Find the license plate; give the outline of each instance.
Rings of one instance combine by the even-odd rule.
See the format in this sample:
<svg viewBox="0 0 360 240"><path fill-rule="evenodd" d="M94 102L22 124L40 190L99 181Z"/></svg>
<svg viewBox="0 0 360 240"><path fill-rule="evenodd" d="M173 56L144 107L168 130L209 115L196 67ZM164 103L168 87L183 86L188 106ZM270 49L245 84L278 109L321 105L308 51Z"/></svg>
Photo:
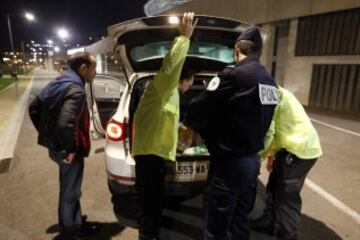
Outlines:
<svg viewBox="0 0 360 240"><path fill-rule="evenodd" d="M205 181L207 177L209 166L209 162L207 161L192 161L187 162L181 161L182 162L177 162L177 164L173 163L167 165L166 170L166 179L169 181L190 182L193 181ZM175 166L177 166L177 169L175 169Z"/></svg>

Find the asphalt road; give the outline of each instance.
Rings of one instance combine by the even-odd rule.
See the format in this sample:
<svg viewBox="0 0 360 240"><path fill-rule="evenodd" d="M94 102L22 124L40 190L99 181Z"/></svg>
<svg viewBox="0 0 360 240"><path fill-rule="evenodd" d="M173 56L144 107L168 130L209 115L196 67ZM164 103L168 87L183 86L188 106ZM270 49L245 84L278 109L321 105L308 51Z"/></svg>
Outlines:
<svg viewBox="0 0 360 240"><path fill-rule="evenodd" d="M360 125L359 121L316 113L310 113L311 117L318 122L314 124L320 135L325 155L320 159L309 175L310 184L305 185L302 193L303 199L303 213L300 232L300 239L308 240L359 239L360 233L359 211L360 187ZM36 133L27 115L24 120L16 149L12 172L0 175L0 240L20 240L31 239L35 240L58 239L57 226L58 171L56 164L49 160L46 150L36 144ZM102 230L96 235L87 239L111 239L116 240L125 239L129 240L137 239L137 231L133 228L119 225L112 211L112 207L106 180L104 155L101 150L105 144L101 139L94 142L91 155L86 161L83 186L82 205L83 213L87 214L90 221L97 221L103 224ZM201 207L202 195L182 203L178 209L165 209L164 214L164 226L161 232L163 239L201 239L202 233L202 214ZM259 215L264 205L264 183L268 174L262 167L258 189L258 195L253 216ZM33 94L38 92L53 75L43 71L38 71L33 83ZM252 233L251 239L274 239L264 235ZM331 127L336 125L339 129Z"/></svg>

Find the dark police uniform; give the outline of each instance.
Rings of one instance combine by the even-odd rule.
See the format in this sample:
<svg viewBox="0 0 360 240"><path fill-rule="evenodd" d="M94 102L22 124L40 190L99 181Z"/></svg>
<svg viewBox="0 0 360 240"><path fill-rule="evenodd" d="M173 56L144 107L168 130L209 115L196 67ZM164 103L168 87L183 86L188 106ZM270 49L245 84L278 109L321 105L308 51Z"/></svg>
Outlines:
<svg viewBox="0 0 360 240"><path fill-rule="evenodd" d="M256 180L259 173L260 163L258 153L264 147L264 137L270 125L277 100L277 88L275 82L256 57L247 57L233 66L228 67L211 80L206 91L190 103L189 110L183 123L199 132L205 140L210 154L210 167L207 186L204 193L205 226L204 239L249 239L249 229L248 216L253 207L256 191Z"/></svg>

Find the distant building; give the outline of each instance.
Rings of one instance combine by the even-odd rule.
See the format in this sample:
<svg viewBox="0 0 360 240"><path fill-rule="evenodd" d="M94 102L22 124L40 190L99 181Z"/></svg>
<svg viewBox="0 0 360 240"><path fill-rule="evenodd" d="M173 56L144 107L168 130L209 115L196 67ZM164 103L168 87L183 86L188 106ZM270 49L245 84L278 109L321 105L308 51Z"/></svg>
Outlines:
<svg viewBox="0 0 360 240"><path fill-rule="evenodd" d="M16 52L10 52L6 51L1 53L0 54L0 68L2 73L9 74L15 72L21 73L25 71L31 67L32 65L24 56L22 52L14 51Z"/></svg>

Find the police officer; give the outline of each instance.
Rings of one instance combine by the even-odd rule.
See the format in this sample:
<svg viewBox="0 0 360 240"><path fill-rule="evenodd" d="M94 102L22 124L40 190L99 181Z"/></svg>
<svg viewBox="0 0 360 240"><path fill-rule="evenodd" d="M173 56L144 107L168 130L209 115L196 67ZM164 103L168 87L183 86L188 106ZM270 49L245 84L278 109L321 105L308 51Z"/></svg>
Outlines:
<svg viewBox="0 0 360 240"><path fill-rule="evenodd" d="M263 44L261 36L257 27L250 27L239 36L235 44L234 57L237 65L226 68L209 82L206 91L190 103L189 110L183 123L199 132L205 140L210 154L210 167L207 186L204 192L204 200L205 222L204 239L232 239L241 240L249 238L249 228L248 216L253 207L256 191L256 181L259 171L259 157L258 153L263 147L265 135L270 125L277 99L277 87L273 79L259 62Z"/></svg>
<svg viewBox="0 0 360 240"><path fill-rule="evenodd" d="M298 235L298 226L300 218L302 202L300 192L303 186L306 176L315 163L318 157L322 156L322 151L318 135L302 106L293 94L283 88L279 88L279 103L276 108L271 126L266 135L265 148L261 155L267 158L267 169L271 171L266 188L266 206L263 215L252 222L251 226L254 230L270 234L276 234L277 239L297 239Z"/></svg>

